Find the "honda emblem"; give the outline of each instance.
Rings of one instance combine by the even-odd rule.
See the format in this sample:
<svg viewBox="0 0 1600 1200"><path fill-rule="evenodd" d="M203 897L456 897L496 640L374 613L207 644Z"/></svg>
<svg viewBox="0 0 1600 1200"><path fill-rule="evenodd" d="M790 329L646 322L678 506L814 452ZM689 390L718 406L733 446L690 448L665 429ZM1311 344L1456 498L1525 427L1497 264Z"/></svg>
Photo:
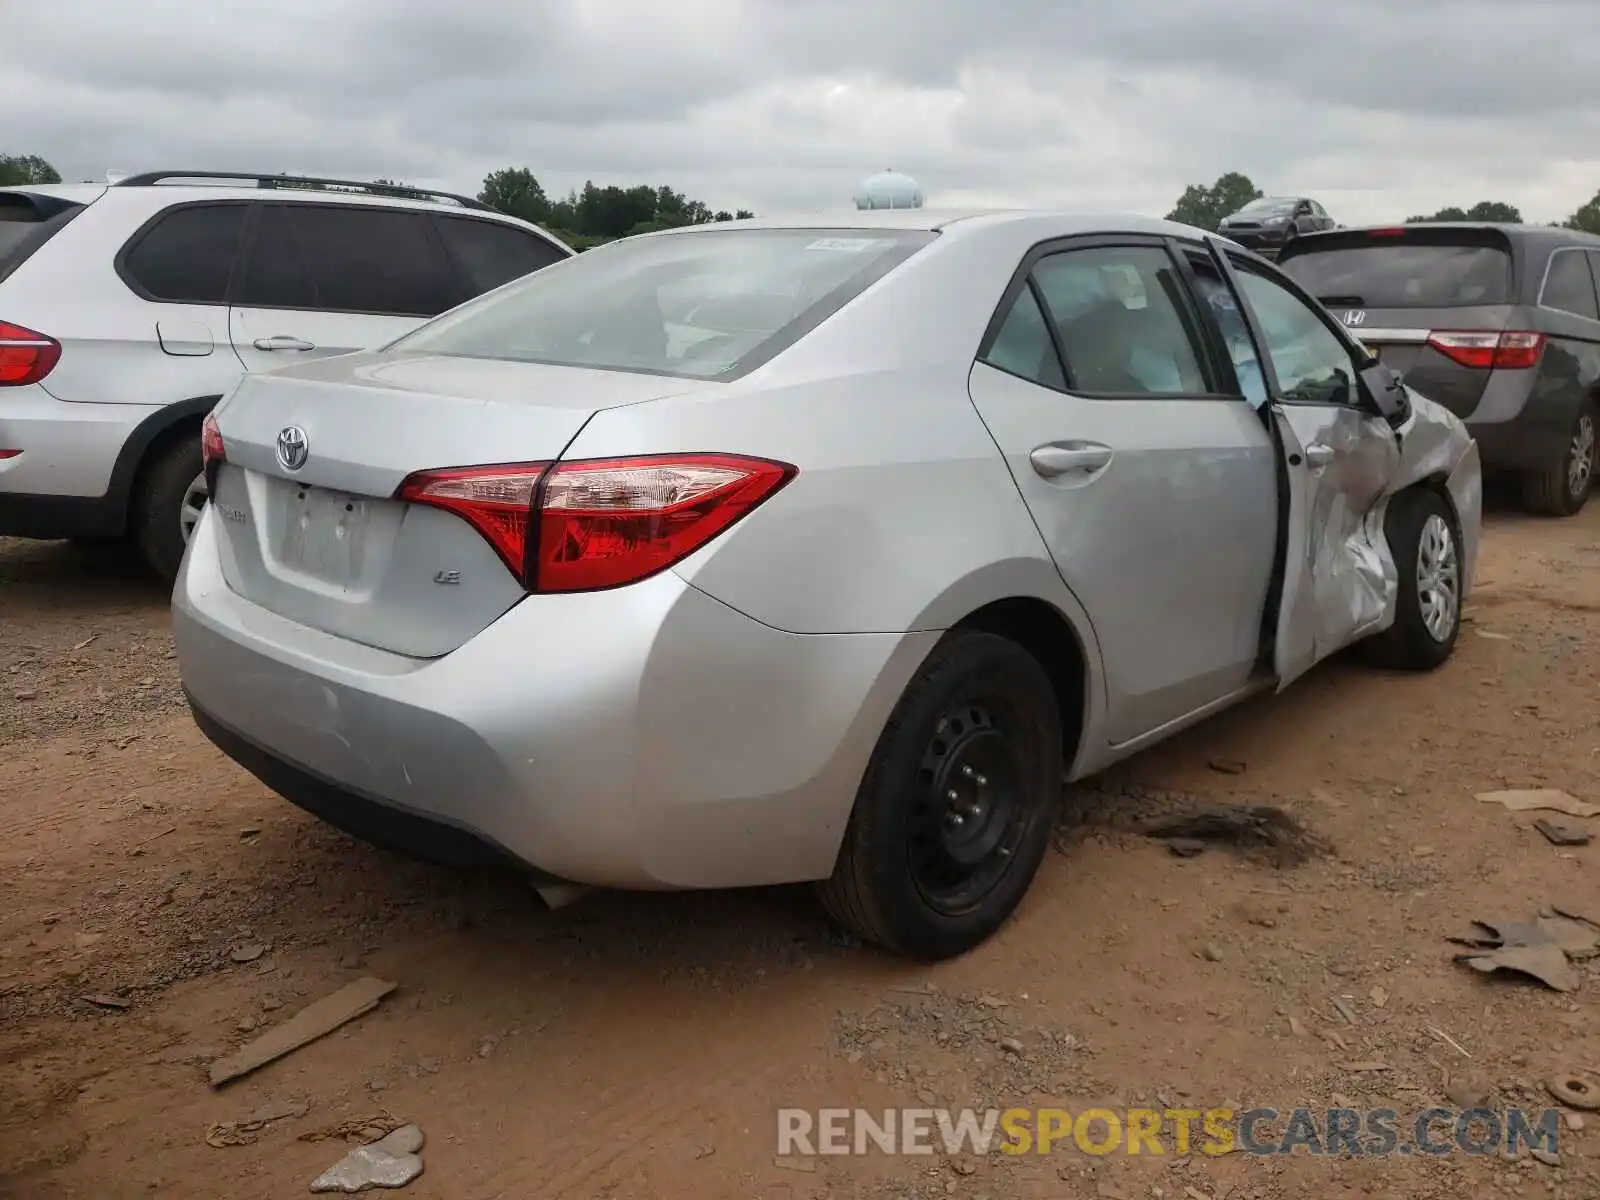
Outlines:
<svg viewBox="0 0 1600 1200"><path fill-rule="evenodd" d="M1365 322L1367 314L1363 311L1359 310L1350 310L1345 313L1343 317L1343 322L1348 326L1357 326L1361 325Z"/></svg>

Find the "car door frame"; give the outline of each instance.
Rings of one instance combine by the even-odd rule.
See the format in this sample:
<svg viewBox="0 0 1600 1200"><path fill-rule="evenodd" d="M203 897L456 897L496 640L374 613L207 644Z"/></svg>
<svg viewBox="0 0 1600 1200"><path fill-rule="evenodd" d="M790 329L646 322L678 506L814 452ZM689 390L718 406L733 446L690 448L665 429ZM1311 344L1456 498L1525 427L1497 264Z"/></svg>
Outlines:
<svg viewBox="0 0 1600 1200"><path fill-rule="evenodd" d="M1279 691L1345 645L1318 646L1315 635L1320 615L1315 611L1316 591L1313 563L1306 553L1315 476L1297 490L1295 471L1311 472L1288 418L1282 385L1266 344L1262 323L1231 261L1236 254L1303 303L1350 355L1353 404L1342 406L1381 423L1395 441L1397 462L1401 438L1369 399L1360 381L1360 368L1372 355L1307 292L1274 265L1211 234L1206 239L1212 258L1232 291L1251 337L1268 396L1262 410L1278 453L1280 483L1279 564L1273 575L1277 596L1268 601L1269 618L1263 631L1263 668L1272 671ZM1308 619L1298 621L1308 594L1312 606ZM1372 509L1362 519L1371 520ZM1270 617L1276 604L1276 620Z"/></svg>
<svg viewBox="0 0 1600 1200"><path fill-rule="evenodd" d="M314 321L319 318L363 317L412 323L406 333L441 314L422 315L380 310L257 304L243 302L243 290L249 279L251 264L267 207L290 211L329 208L343 211L404 213L420 224L439 283L445 287L447 304L441 313L462 304L461 293L471 286L449 252L429 210L405 206L374 204L343 200L329 201L276 197L250 200L237 263L229 283L228 297L230 342L236 326L235 313L284 313L288 319L298 314ZM266 367L255 365L255 358L234 342L234 351L249 372L302 361L298 351L288 350L281 363ZM380 346L401 336L402 332L390 332L371 344ZM323 347L315 342L311 353L321 358ZM334 348L329 353L346 353L348 348Z"/></svg>
<svg viewBox="0 0 1600 1200"><path fill-rule="evenodd" d="M1160 250L1173 260L1183 295L1177 299L1192 321L1200 343L1198 364L1216 391L1203 393L1165 394L1142 398L1162 403L1235 402L1249 410L1251 406L1241 393L1225 341L1203 305L1185 249L1206 248L1205 243L1158 233L1131 231L1058 235L1035 243L1025 252L997 303L978 345L975 361L989 365L985 357L1023 290L1031 287L1035 269L1043 259L1072 251L1135 247ZM1113 746L1142 745L1155 732L1192 719L1259 687L1259 646L1255 666L1246 668L1235 690L1212 695L1193 709L1139 733L1107 736ZM1088 401L1121 400L1140 401L1141 397L1079 390L1072 383L1071 366L1047 303L1041 303L1048 335L1068 380L1063 395ZM1116 721L1106 672L1100 671L1102 699L1110 730ZM1272 608L1274 579L1280 573L1275 562L1268 577L1263 622ZM1073 593L1092 625L1095 614ZM1062 572L1063 583L1071 590L1073 582ZM1036 380L1027 379L1031 385L1045 387Z"/></svg>

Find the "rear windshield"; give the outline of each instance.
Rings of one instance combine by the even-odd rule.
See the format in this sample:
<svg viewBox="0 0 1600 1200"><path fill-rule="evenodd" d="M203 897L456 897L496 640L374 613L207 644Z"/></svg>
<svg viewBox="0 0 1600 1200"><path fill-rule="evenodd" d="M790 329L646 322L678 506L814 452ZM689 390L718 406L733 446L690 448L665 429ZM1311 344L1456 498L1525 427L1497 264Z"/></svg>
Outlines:
<svg viewBox="0 0 1600 1200"><path fill-rule="evenodd" d="M56 232L82 210L83 205L53 197L35 196L25 193L0 191L0 280L13 271Z"/></svg>
<svg viewBox="0 0 1600 1200"><path fill-rule="evenodd" d="M1371 308L1447 308L1511 303L1511 257L1502 238L1476 231L1417 231L1395 236L1341 233L1297 251L1291 249L1280 258L1279 267L1325 304Z"/></svg>
<svg viewBox="0 0 1600 1200"><path fill-rule="evenodd" d="M758 366L795 341L936 236L928 231L882 230L732 229L643 237L603 246L549 267L445 315L392 345L399 350L712 379L734 377Z"/></svg>

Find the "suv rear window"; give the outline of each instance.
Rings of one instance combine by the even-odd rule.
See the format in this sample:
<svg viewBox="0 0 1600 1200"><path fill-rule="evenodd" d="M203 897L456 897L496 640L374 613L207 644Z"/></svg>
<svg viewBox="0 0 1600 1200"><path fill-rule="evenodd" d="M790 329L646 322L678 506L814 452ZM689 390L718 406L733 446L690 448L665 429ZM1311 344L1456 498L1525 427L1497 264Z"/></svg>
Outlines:
<svg viewBox="0 0 1600 1200"><path fill-rule="evenodd" d="M732 378L769 360L935 237L933 232L886 229L766 229L673 233L645 236L603 246L528 276L441 318L393 344L394 349L473 358L500 359L709 379Z"/></svg>
<svg viewBox="0 0 1600 1200"><path fill-rule="evenodd" d="M1508 304L1512 296L1512 262L1507 239L1496 231L1418 229L1395 235L1354 231L1310 238L1297 250L1292 246L1280 257L1278 267L1326 305L1372 308L1445 308Z"/></svg>
<svg viewBox="0 0 1600 1200"><path fill-rule="evenodd" d="M551 243L531 233L508 224L482 219L438 216L436 222L447 248L467 277L472 297L491 290L513 280L569 257Z"/></svg>
<svg viewBox="0 0 1600 1200"><path fill-rule="evenodd" d="M84 205L54 197L18 192L0 191L0 280L10 274L83 209Z"/></svg>

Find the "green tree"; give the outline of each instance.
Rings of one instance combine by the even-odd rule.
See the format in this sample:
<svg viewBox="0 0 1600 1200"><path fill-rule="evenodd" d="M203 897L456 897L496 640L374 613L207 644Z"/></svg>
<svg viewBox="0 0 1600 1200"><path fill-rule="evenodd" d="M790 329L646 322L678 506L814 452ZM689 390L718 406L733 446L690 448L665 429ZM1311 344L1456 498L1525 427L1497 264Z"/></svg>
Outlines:
<svg viewBox="0 0 1600 1200"><path fill-rule="evenodd" d="M503 213L537 224L550 223L552 206L544 190L530 170L524 167L498 169L488 175L477 198L483 203Z"/></svg>
<svg viewBox="0 0 1600 1200"><path fill-rule="evenodd" d="M1197 184L1190 184L1168 215L1166 219L1215 232L1222 219L1237 211L1253 200L1261 198L1264 193L1246 176L1235 171L1221 175L1211 187Z"/></svg>
<svg viewBox="0 0 1600 1200"><path fill-rule="evenodd" d="M1595 196L1577 210L1565 223L1565 227L1600 235L1600 191Z"/></svg>
<svg viewBox="0 0 1600 1200"><path fill-rule="evenodd" d="M7 154L0 154L0 186L11 186L35 184L56 184L61 182L61 176L45 159L34 155L15 156Z"/></svg>
<svg viewBox="0 0 1600 1200"><path fill-rule="evenodd" d="M1406 223L1445 222L1457 222L1468 221L1518 224L1522 223L1522 216L1516 207L1503 202L1491 201L1482 201L1465 210L1457 206L1448 206L1431 215L1420 215L1407 218Z"/></svg>
<svg viewBox="0 0 1600 1200"><path fill-rule="evenodd" d="M613 239L686 225L745 219L755 216L750 210L717 210L666 185L601 186L591 180L561 199L551 200L526 168L508 168L493 173L486 178L479 199L502 211L543 225L576 249L585 249Z"/></svg>

